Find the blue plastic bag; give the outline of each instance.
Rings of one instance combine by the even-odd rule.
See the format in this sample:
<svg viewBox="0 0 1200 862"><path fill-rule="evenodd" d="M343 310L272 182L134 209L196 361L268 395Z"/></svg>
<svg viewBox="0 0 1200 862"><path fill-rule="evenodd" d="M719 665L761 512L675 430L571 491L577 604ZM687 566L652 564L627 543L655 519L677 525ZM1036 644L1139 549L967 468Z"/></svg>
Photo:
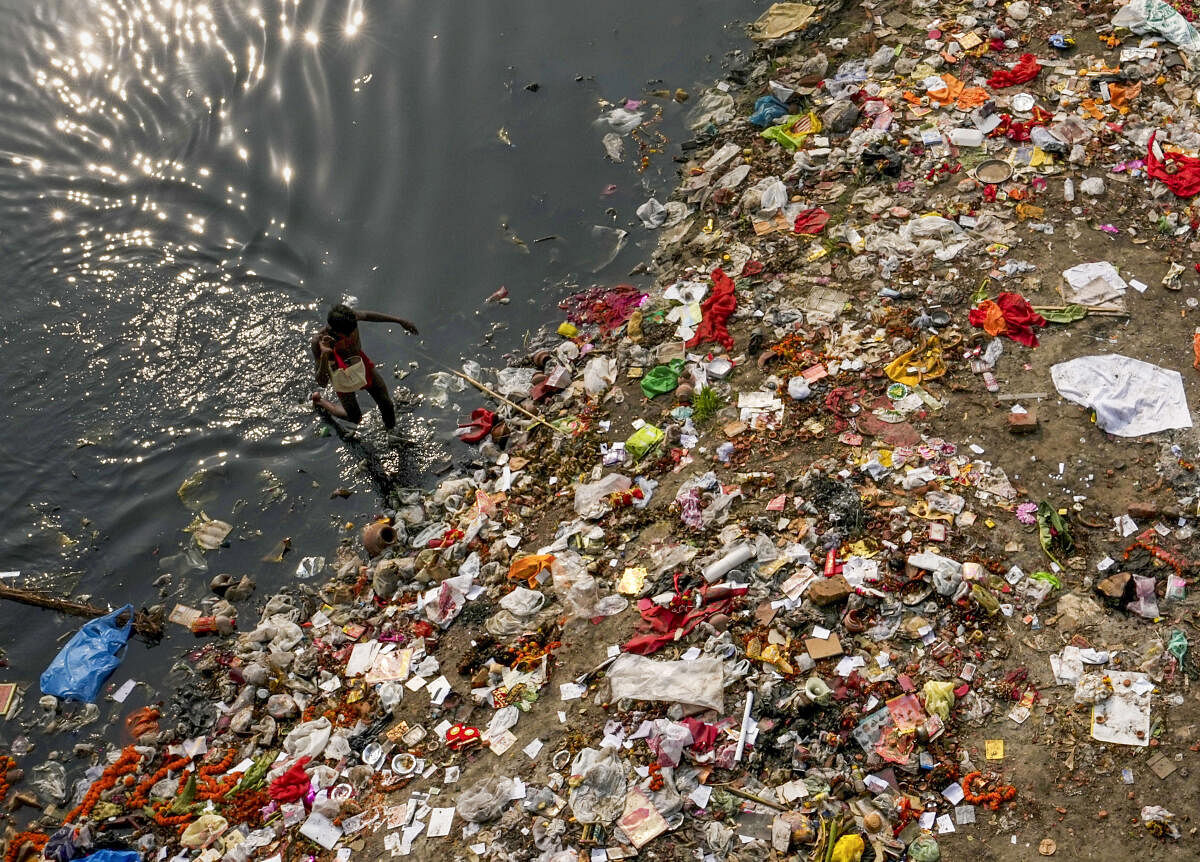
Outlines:
<svg viewBox="0 0 1200 862"><path fill-rule="evenodd" d="M121 663L123 650L132 632L133 605L126 605L108 614L86 623L61 650L40 677L41 692L65 699L93 703L107 678ZM128 620L123 627L117 627L116 620L123 614L128 614Z"/></svg>
<svg viewBox="0 0 1200 862"><path fill-rule="evenodd" d="M749 117L751 123L761 127L766 127L771 125L780 118L788 114L786 107L773 95L764 95L756 100L753 113Z"/></svg>
<svg viewBox="0 0 1200 862"><path fill-rule="evenodd" d="M96 851L76 862L142 862L142 856L139 852L126 850L110 850L106 849Z"/></svg>

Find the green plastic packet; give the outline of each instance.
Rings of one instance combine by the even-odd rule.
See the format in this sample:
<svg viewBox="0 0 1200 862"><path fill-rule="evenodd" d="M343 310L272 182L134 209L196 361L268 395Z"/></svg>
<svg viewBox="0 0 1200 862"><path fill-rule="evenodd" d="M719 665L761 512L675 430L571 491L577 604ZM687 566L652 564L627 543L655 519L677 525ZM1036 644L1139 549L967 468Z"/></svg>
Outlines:
<svg viewBox="0 0 1200 862"><path fill-rule="evenodd" d="M1062 589L1063 585L1061 580L1058 576L1051 572L1045 571L1039 571L1032 573L1029 577L1033 580L1044 581L1050 584L1054 589Z"/></svg>
<svg viewBox="0 0 1200 862"><path fill-rule="evenodd" d="M677 388L679 378L684 366L684 359L673 359L668 364L655 366L644 375L640 383L641 390L646 398L652 399L668 392L672 392Z"/></svg>
<svg viewBox="0 0 1200 862"><path fill-rule="evenodd" d="M1179 662L1183 662L1185 656L1188 650L1189 646L1186 636L1180 629L1174 629L1170 636L1166 648Z"/></svg>
<svg viewBox="0 0 1200 862"><path fill-rule="evenodd" d="M925 835L919 835L908 848L908 858L914 862L938 862L941 858L940 848L933 836Z"/></svg>
<svg viewBox="0 0 1200 862"><path fill-rule="evenodd" d="M635 460L639 460L660 443L664 438L664 432L656 426L645 424L631 435L625 442L625 449Z"/></svg>

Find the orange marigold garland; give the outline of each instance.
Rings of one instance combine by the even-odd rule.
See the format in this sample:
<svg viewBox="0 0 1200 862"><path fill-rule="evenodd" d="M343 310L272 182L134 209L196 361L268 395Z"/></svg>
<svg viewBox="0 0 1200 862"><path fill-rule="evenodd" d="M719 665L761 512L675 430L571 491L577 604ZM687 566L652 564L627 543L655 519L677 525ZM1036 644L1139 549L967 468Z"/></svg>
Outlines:
<svg viewBox="0 0 1200 862"><path fill-rule="evenodd" d="M993 811L998 810L1001 803L1010 801L1016 797L1016 788L1012 785L997 784L994 790L983 789L989 781L985 779L980 771L973 771L964 776L961 783L965 801L974 805L982 805ZM981 785L977 791L976 784Z"/></svg>
<svg viewBox="0 0 1200 862"><path fill-rule="evenodd" d="M145 808L149 806L149 793L153 786L168 776L170 772L178 771L190 764L190 759L185 757L179 757L166 762L158 769L142 780L128 799L127 808Z"/></svg>
<svg viewBox="0 0 1200 862"><path fill-rule="evenodd" d="M135 772L141 757L133 746L127 746L122 752L117 761L106 768L102 774L90 787L81 803L69 812L65 818L63 823L71 823L77 818L86 819L105 792L113 788L122 777Z"/></svg>
<svg viewBox="0 0 1200 862"><path fill-rule="evenodd" d="M16 769L17 765L15 759L7 755L0 755L0 802L3 802L7 795L10 785L7 776L10 771Z"/></svg>
<svg viewBox="0 0 1200 862"><path fill-rule="evenodd" d="M16 862L22 857L25 846L31 846L39 855L46 845L49 839L48 835L38 832L24 831L16 834L9 840L8 847L4 857L4 862Z"/></svg>

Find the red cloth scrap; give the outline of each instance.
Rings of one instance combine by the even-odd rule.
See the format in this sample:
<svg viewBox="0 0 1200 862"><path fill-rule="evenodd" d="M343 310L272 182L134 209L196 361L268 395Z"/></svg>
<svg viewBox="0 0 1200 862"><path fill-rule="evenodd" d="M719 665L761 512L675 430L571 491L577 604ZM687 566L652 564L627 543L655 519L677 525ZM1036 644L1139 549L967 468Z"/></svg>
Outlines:
<svg viewBox="0 0 1200 862"><path fill-rule="evenodd" d="M1003 328L993 334L1002 334L1027 347L1037 347L1039 342L1033 327L1041 328L1047 326L1047 321L1035 311L1025 298L1018 293L1000 293L995 301L986 300L969 312L969 321L972 326L992 331L987 324L995 320L997 313L1003 318Z"/></svg>
<svg viewBox="0 0 1200 862"><path fill-rule="evenodd" d="M734 349L734 341L727 328L727 321L737 308L737 301L734 282L719 266L712 271L713 290L701 303L703 318L692 339L685 344L689 348L708 342L718 342L725 350L730 351Z"/></svg>
<svg viewBox="0 0 1200 862"><path fill-rule="evenodd" d="M1155 146L1155 132L1149 139L1146 161L1147 174L1151 177L1162 181L1177 197L1188 198L1200 194L1200 159L1169 151L1163 151ZM1161 160L1156 154L1156 148L1164 154ZM1168 171L1168 164L1173 165L1173 172Z"/></svg>
<svg viewBox="0 0 1200 862"><path fill-rule="evenodd" d="M821 207L817 207L801 211L795 219L794 232L798 234L809 235L816 235L822 232L830 218L830 214Z"/></svg>
<svg viewBox="0 0 1200 862"><path fill-rule="evenodd" d="M649 599L641 599L638 603L638 609L651 632L634 636L622 646L623 651L643 655L652 655L668 644L687 635L703 620L717 613L728 613L732 608L734 598L746 594L748 587L730 588L721 586L715 589L703 588L701 605L686 612L672 610Z"/></svg>
<svg viewBox="0 0 1200 862"><path fill-rule="evenodd" d="M1026 53L1022 55L1011 70L998 68L986 82L992 89L1005 88L1025 83L1037 77L1042 68L1033 54Z"/></svg>
<svg viewBox="0 0 1200 862"><path fill-rule="evenodd" d="M306 756L301 758L286 771L274 779L269 786L269 794L272 800L285 803L295 802L303 798L308 792L312 782L304 770L310 759Z"/></svg>

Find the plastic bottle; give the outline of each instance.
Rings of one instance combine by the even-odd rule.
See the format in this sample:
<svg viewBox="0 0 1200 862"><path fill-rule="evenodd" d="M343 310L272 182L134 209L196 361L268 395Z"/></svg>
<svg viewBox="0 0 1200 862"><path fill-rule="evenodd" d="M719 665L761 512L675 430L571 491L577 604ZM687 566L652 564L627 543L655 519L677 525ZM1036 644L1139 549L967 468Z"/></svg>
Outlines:
<svg viewBox="0 0 1200 862"><path fill-rule="evenodd" d="M1075 190L1073 180L1069 176L1065 181L1063 190L1065 202L1073 202L1075 199Z"/></svg>
<svg viewBox="0 0 1200 862"><path fill-rule="evenodd" d="M976 147L982 146L984 138L983 132L978 129L962 127L949 130L948 136L949 142L957 146Z"/></svg>

